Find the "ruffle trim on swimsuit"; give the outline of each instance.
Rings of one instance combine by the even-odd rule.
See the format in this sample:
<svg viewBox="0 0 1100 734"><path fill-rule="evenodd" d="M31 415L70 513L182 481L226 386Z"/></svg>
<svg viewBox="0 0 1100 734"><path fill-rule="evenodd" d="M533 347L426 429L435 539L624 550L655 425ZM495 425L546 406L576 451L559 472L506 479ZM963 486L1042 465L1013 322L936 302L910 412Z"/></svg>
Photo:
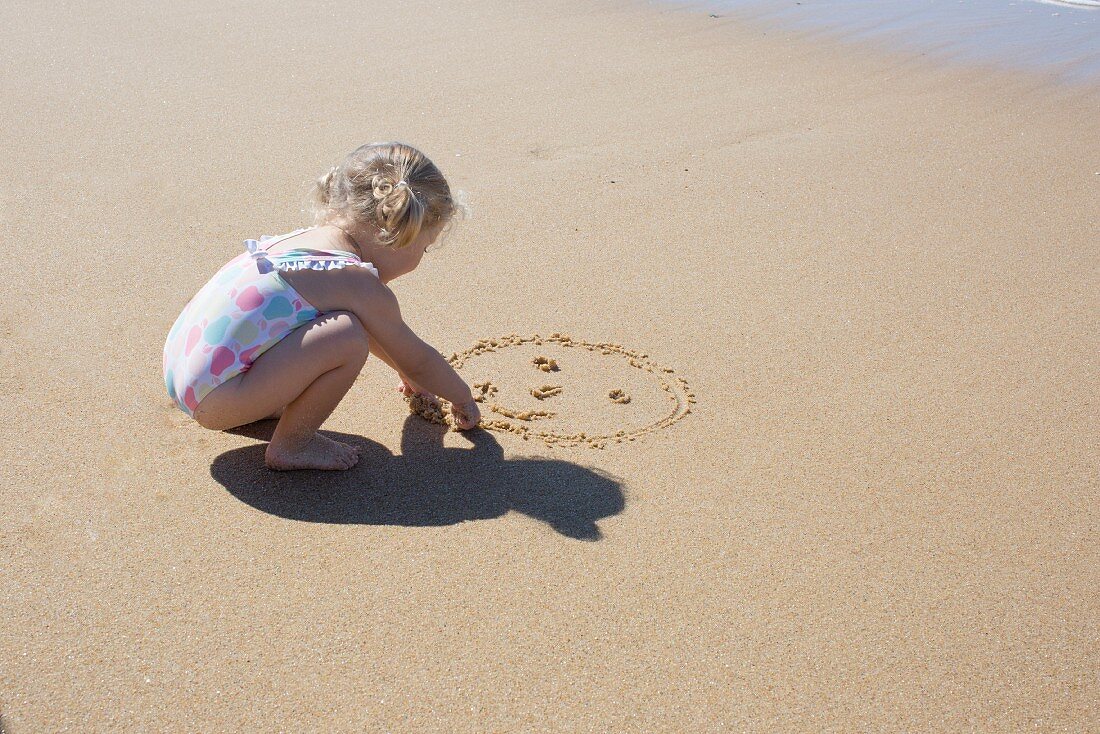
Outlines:
<svg viewBox="0 0 1100 734"><path fill-rule="evenodd" d="M260 249L259 244L273 238L271 235L262 235L259 240L247 238L244 242L246 250L251 256L257 267L258 272L262 274L269 273L276 269L283 271L290 271L306 269L321 270L341 269L350 266L362 267L368 269L375 277L379 277L378 270L369 262L363 262L352 256L344 258L330 258L314 256L297 256L294 260L273 263L266 250Z"/></svg>
<svg viewBox="0 0 1100 734"><path fill-rule="evenodd" d="M378 272L372 263L352 260L338 259L327 259L309 260L300 259L288 262L281 262L274 265L276 269L283 271L290 271L307 269L322 270L340 269L350 266L362 267L371 271L374 276L378 278Z"/></svg>

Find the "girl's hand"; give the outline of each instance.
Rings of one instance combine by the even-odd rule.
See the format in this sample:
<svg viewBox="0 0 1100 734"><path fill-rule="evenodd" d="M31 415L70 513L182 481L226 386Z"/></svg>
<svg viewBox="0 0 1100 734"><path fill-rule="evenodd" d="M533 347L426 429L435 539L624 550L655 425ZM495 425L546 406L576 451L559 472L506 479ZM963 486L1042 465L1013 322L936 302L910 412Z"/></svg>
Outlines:
<svg viewBox="0 0 1100 734"><path fill-rule="evenodd" d="M478 404L475 401L471 400L467 402L459 404L452 404L451 411L455 426L459 430L468 430L475 427L480 423L481 415Z"/></svg>
<svg viewBox="0 0 1100 734"><path fill-rule="evenodd" d="M419 394L425 397L436 398L431 393L425 390L415 383L406 377L402 376L396 390L406 397L411 397L414 395Z"/></svg>

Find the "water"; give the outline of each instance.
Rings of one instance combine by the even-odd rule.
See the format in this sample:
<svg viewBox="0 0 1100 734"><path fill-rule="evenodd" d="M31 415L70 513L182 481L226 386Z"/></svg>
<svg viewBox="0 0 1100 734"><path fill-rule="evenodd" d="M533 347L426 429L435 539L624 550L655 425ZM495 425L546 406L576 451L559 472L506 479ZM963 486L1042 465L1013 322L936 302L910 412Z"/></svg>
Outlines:
<svg viewBox="0 0 1100 734"><path fill-rule="evenodd" d="M1008 68L1027 68L1047 72L1070 82L1100 83L1100 0L860 0L712 0L706 3L714 12L775 22L797 29L820 31L837 39L867 40L904 50L925 52L935 57L949 60L985 62Z"/></svg>

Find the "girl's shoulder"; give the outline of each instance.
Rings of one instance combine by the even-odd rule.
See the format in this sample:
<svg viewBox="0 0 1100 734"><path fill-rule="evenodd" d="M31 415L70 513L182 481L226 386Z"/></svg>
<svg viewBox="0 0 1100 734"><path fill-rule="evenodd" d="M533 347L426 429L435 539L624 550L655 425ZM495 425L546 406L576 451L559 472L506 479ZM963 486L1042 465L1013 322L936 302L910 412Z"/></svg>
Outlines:
<svg viewBox="0 0 1100 734"><path fill-rule="evenodd" d="M336 263L342 267L306 268L294 269L280 268L280 276L321 312L339 310L358 311L364 306L382 300L393 298L393 293L379 278L373 264L360 262L357 257L351 255L355 262Z"/></svg>

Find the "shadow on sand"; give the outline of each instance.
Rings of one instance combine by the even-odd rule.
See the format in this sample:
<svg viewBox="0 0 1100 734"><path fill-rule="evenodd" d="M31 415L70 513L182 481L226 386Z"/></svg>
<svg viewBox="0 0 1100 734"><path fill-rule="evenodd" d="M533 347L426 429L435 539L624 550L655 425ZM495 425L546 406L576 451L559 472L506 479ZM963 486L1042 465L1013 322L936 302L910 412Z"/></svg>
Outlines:
<svg viewBox="0 0 1100 734"><path fill-rule="evenodd" d="M443 526L471 520L498 518L513 510L545 522L562 535L581 540L597 540L602 537L596 521L623 511L624 496L619 483L604 473L561 460L534 458L504 459L503 449L492 434L481 429L463 433L471 448L449 448L442 446L445 429L410 414L403 425L401 455L392 455L383 445L359 436L325 431L326 435L359 447L362 455L356 467L344 472L301 471L276 473L263 466L264 444L231 450L215 458L210 474L238 499L260 510L280 517L310 522L413 526ZM229 432L268 441L276 422L262 421Z"/></svg>

